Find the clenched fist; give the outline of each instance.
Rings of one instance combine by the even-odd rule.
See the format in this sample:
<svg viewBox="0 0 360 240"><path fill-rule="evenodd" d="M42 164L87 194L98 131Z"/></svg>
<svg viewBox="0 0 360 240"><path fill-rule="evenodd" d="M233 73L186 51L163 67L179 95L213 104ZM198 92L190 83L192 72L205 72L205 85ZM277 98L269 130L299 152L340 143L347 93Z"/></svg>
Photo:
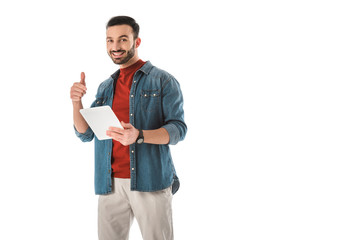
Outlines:
<svg viewBox="0 0 360 240"><path fill-rule="evenodd" d="M81 78L80 82L75 82L71 88L70 94L70 98L71 98L73 102L77 102L81 101L81 99L86 93L87 87L86 89L85 77L85 73L83 72L81 72Z"/></svg>

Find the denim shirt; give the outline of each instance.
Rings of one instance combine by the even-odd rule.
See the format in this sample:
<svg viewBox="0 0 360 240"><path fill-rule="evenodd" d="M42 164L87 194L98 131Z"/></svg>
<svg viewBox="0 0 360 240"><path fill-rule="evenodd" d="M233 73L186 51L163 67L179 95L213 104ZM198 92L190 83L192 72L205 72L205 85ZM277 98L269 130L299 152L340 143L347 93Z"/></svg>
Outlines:
<svg viewBox="0 0 360 240"><path fill-rule="evenodd" d="M187 127L184 121L183 98L179 84L173 76L166 72L154 66L148 61L134 74L133 81L130 91L129 102L129 115L130 122L135 128L145 130L152 130L160 128L165 128L169 134L170 139L169 144L161 145L153 144L130 144L130 153L131 190L149 192L161 190L172 186L172 194L176 193L180 185L174 166L170 152L169 145L174 145L185 138ZM110 193L112 189L111 160L112 154L112 139L99 141L90 128L90 126L85 133L79 133L75 128L75 134L84 142L88 142L95 138L95 194L101 195ZM115 86L120 72L118 69L111 77L100 84L96 96L96 100L92 103L91 107L108 105L112 107Z"/></svg>

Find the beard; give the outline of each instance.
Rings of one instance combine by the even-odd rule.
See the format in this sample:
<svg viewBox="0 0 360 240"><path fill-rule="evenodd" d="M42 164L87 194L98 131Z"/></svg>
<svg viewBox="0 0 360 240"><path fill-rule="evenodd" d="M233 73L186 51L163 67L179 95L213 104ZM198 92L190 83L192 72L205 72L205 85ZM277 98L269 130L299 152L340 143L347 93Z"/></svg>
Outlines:
<svg viewBox="0 0 360 240"><path fill-rule="evenodd" d="M130 59L134 57L135 53L135 45L134 43L131 49L127 51L123 50L113 51L108 52L109 56L110 56L114 63L119 65L126 64ZM121 52L125 53L123 55L125 56L118 58L114 58L112 54L114 52Z"/></svg>

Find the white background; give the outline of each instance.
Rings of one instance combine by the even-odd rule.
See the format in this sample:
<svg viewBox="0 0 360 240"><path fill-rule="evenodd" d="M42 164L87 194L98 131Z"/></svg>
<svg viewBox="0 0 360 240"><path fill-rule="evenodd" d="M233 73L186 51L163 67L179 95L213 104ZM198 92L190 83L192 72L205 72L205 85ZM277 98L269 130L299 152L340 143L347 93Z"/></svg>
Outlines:
<svg viewBox="0 0 360 240"><path fill-rule="evenodd" d="M173 74L181 84L185 100L185 116L188 127L187 139L172 148L173 157L182 186L173 199L174 222L176 239L285 239L360 239L360 213L359 172L360 116L359 112L360 10L357 1L284 1L231 1L227 0L219 1L30 1L20 0L0 2L1 114L0 218L1 222L0 239L97 239L97 198L93 190L93 143L83 144L75 137L72 126L72 107L69 93L72 83L80 80L80 72L85 71L88 91L82 102L88 107L94 98L98 85L117 69L105 52L105 24L114 15L130 15L139 22L142 41L139 51L140 57ZM141 239L135 222L131 234L131 239Z"/></svg>

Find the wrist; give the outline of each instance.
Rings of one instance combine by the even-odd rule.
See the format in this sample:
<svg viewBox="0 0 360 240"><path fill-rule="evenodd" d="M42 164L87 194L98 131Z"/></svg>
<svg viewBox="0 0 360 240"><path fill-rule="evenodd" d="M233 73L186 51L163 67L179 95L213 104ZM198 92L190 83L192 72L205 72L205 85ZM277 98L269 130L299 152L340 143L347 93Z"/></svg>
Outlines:
<svg viewBox="0 0 360 240"><path fill-rule="evenodd" d="M143 130L139 129L138 130L138 136L136 140L137 145L138 144L140 144L144 143L144 139Z"/></svg>
<svg viewBox="0 0 360 240"><path fill-rule="evenodd" d="M81 100L79 101L72 101L73 107L76 108L83 108L82 101Z"/></svg>

